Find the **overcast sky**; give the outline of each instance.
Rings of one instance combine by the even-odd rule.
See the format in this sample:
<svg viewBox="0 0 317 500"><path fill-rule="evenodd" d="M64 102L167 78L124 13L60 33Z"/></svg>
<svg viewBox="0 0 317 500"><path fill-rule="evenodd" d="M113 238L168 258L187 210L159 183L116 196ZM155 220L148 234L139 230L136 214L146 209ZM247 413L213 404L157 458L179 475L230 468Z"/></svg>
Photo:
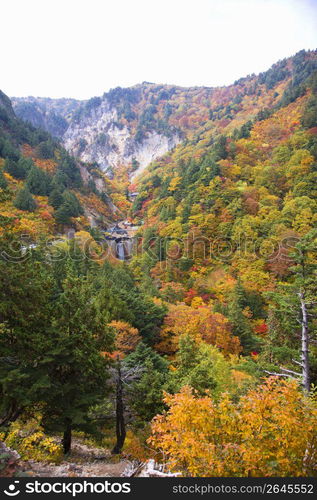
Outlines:
<svg viewBox="0 0 317 500"><path fill-rule="evenodd" d="M1 52L1 73L0 88L10 96L41 96L87 98L98 95L116 86L129 86L144 81L175 84L185 86L196 85L213 86L229 84L238 78L267 69L275 62L300 50L317 48L317 0L1 0L0 12L1 16L0 40Z"/></svg>

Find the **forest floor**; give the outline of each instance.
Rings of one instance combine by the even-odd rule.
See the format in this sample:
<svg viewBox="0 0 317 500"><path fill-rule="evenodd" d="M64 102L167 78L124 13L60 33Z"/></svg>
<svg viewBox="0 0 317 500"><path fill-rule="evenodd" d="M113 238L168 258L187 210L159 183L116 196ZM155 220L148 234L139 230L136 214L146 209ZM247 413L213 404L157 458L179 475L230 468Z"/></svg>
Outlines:
<svg viewBox="0 0 317 500"><path fill-rule="evenodd" d="M71 452L64 461L57 465L43 462L38 462L31 460L22 462L22 468L23 472L29 475L39 477L120 477L128 465L130 461L122 459L118 456L113 456L108 449L91 447L74 438Z"/></svg>

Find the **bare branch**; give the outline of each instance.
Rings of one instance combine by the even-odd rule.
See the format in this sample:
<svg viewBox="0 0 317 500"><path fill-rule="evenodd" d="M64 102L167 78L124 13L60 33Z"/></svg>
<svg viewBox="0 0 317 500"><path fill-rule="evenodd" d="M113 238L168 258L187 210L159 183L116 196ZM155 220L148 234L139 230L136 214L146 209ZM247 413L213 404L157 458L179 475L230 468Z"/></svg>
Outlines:
<svg viewBox="0 0 317 500"><path fill-rule="evenodd" d="M292 359L292 363L293 362L298 365L302 367L303 367L303 364L300 362L296 360Z"/></svg>
<svg viewBox="0 0 317 500"><path fill-rule="evenodd" d="M292 370L287 369L282 367L279 367L281 370L294 375L297 376L301 377L303 375L299 373Z"/></svg>
<svg viewBox="0 0 317 500"><path fill-rule="evenodd" d="M272 372L265 370L264 371L264 372L270 375L280 377L292 378L292 379L296 380L298 379L294 379L296 378L288 374L284 374Z"/></svg>

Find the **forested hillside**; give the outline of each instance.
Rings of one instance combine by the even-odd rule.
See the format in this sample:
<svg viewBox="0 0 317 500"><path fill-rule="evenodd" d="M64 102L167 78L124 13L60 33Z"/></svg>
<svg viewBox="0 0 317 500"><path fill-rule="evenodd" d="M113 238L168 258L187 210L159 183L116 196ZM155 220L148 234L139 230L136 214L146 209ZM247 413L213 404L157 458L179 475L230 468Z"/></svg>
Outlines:
<svg viewBox="0 0 317 500"><path fill-rule="evenodd" d="M18 116L36 126L41 127L62 140L67 150L85 161L98 163L102 169L112 175L118 166L130 164L139 173L151 162L164 154L185 139L193 139L196 133L204 134L206 142L222 130L229 132L253 119L258 114L277 105L283 105L286 99L295 97L294 91L313 69L316 63L316 51L302 51L294 57L280 61L267 71L257 75L253 74L241 79L226 87L183 87L145 82L129 88L115 88L99 97L94 97L87 101L77 101L73 99L28 98L13 98L13 105Z"/></svg>
<svg viewBox="0 0 317 500"><path fill-rule="evenodd" d="M147 84L108 93L106 102L95 102L96 108L108 106L111 94L123 127L127 126L135 141L154 132L160 135L177 134L180 142L129 182L133 169L131 162L119 166L112 179L102 174L96 164L85 164L71 156L49 134L16 119L9 100L1 94L0 191L1 229L0 300L0 438L24 458L61 464L63 453L71 460L72 438L112 451L113 455L143 461L152 458L165 464L168 470L184 476L317 476L317 337L316 333L317 281L316 229L317 133L317 51L302 52L276 64L268 72L243 78L230 87L185 89ZM123 263L109 256L100 240L100 228L123 217L137 229L132 259ZM75 237L47 245L48 238L75 229ZM36 244L18 251L21 235L27 233ZM82 120L80 113L98 114L84 106L74 120ZM152 108L140 122L140 113L150 104ZM98 227L89 228L92 216Z"/></svg>
<svg viewBox="0 0 317 500"><path fill-rule="evenodd" d="M0 209L2 225L14 225L14 233L27 235L34 241L44 235L65 234L70 227L77 231L89 230L91 225L97 225L104 227L116 218L116 209L112 200L120 202L116 197L121 191L115 183L110 181L95 165L87 165L71 156L49 133L29 125L16 118L9 99L1 93L0 108L0 168L1 190Z"/></svg>

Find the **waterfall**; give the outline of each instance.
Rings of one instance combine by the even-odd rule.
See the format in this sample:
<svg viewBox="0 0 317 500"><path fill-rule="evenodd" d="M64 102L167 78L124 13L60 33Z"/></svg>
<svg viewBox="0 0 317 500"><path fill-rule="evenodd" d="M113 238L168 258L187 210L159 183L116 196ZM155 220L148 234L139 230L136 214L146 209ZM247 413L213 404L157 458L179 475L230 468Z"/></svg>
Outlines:
<svg viewBox="0 0 317 500"><path fill-rule="evenodd" d="M125 260L125 258L124 243L121 241L119 241L116 246L118 259L121 260Z"/></svg>
<svg viewBox="0 0 317 500"><path fill-rule="evenodd" d="M133 238L129 238L129 239L125 241L125 246L124 244L125 252L125 259L129 260L130 259L131 259L133 252L133 248L134 242Z"/></svg>

